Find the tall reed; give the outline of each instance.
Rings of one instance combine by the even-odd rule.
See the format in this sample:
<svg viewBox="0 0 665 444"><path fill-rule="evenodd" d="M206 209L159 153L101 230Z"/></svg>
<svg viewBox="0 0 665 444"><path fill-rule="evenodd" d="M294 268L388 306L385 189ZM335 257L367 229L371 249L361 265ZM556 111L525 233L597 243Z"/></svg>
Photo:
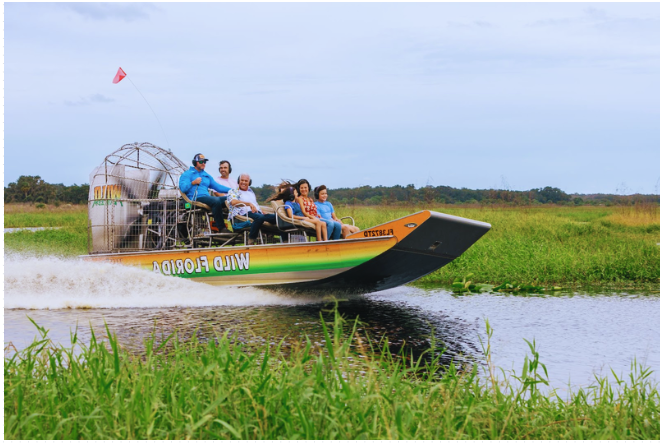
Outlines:
<svg viewBox="0 0 665 444"><path fill-rule="evenodd" d="M437 360L403 354L396 357L389 353L387 343L375 349L357 332L355 324L344 326L337 315L332 324L320 324L326 341L319 348L308 339L285 355L276 347L248 349L234 338L224 335L199 342L196 338L183 342L176 336L147 338L145 355L135 357L124 350L107 327L105 339L92 335L89 344L79 344L74 333L70 349L52 345L44 328L38 326L41 336L28 347L5 358L4 376L5 439L659 439L660 416L658 391L649 383L649 371L635 366L628 380L599 378L591 387L573 392L567 400L545 390L548 376L533 343L522 372L509 375L517 382L502 386L495 377L481 379L477 364L463 371L437 366ZM488 359L491 355L489 344L484 345ZM442 353L434 347L429 354Z"/></svg>

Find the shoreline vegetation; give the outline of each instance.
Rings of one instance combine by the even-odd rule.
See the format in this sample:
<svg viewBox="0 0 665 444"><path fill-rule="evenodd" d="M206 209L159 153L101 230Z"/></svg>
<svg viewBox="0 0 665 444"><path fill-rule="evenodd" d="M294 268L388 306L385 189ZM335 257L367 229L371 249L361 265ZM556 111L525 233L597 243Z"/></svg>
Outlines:
<svg viewBox="0 0 665 444"><path fill-rule="evenodd" d="M307 338L284 353L281 343L250 349L228 335L199 339L196 333L184 341L175 334L159 339L154 333L145 340L145 352L138 356L125 351L109 328L98 337L92 331L89 343L81 343L73 332L69 348L51 343L46 330L35 324L41 336L21 352L5 347L4 386L4 439L464 439L660 439L659 391L648 379L652 372L634 363L630 375L615 375L613 379L597 377L595 383L587 388L571 389L564 397L549 389L546 365L540 362L535 343L527 343L531 355L525 358L523 370L498 377L491 364L490 342L492 331L487 321L486 343L481 343L487 365L469 364L459 368L439 366L437 358L443 351L435 345L419 358L404 352L393 356L386 341L374 346L363 338L356 323L343 321L336 311L332 323L320 318L324 341L318 345Z"/></svg>
<svg viewBox="0 0 665 444"><path fill-rule="evenodd" d="M480 206L432 206L431 210L491 223L492 229L460 257L444 267L416 281L415 285L449 285L472 272L474 284L487 283L495 286L507 283L524 287L542 286L546 288L559 287L566 289L601 287L617 289L642 289L656 292L660 291L660 205L638 204L637 205L604 207L583 206L577 207L544 205L532 207ZM87 254L87 205L38 206L26 204L6 204L5 209L5 228L26 227L62 227L56 230L5 232L5 250L11 251L72 256ZM364 229L422 210L421 206L339 206L335 209L339 215L353 216L358 226Z"/></svg>
<svg viewBox="0 0 665 444"><path fill-rule="evenodd" d="M514 286L574 289L594 287L644 290L659 292L660 278L660 206L651 204L638 204L627 206L565 206L543 205L526 207L469 205L465 206L336 206L339 215L351 215L362 230L427 208L431 210L490 223L493 228L458 259L433 273L416 281L414 285L449 285L472 273L474 284L502 285L508 282ZM4 234L6 251L73 256L87 254L87 205L51 205L5 204L5 228L26 227L62 227L57 230L21 231Z"/></svg>
<svg viewBox="0 0 665 444"><path fill-rule="evenodd" d="M408 185L378 186L373 187L368 185L351 188L329 188L335 205L416 205L430 207L445 204L453 204L510 205L514 206L546 204L575 205L604 205L660 204L660 194L625 194L625 188L622 194L605 194L601 193L587 194L574 193L569 194L558 188L549 186L522 191L508 189L507 184L498 189L475 189L427 185L417 188L413 183ZM11 182L4 189L4 203L18 203L52 204L56 206L63 204L86 204L88 198L89 184L66 186L62 184L51 184L45 181L39 176L21 176L15 182ZM274 185L264 184L252 187L260 203L274 193ZM658 193L658 187L654 191Z"/></svg>

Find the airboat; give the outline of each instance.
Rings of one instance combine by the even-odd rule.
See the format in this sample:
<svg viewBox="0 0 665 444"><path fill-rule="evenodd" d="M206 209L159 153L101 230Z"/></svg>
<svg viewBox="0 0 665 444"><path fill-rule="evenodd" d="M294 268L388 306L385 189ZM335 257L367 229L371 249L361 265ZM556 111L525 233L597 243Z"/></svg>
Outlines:
<svg viewBox="0 0 665 444"><path fill-rule="evenodd" d="M213 220L209 207L198 202L191 202L178 188L179 177L188 167L170 151L149 143L134 143L125 145L106 157L91 173L88 207L88 255L82 256L85 260L108 262L137 267L159 274L189 279L214 285L243 286L268 286L287 290L366 293L396 287L413 281L437 270L461 255L492 227L487 223L426 210L359 231L342 240L312 241L313 233L307 225L287 218L282 202L272 202L270 207L262 207L263 212L276 212L277 225L264 224L257 244L247 245L246 228L234 228L242 225Z"/></svg>

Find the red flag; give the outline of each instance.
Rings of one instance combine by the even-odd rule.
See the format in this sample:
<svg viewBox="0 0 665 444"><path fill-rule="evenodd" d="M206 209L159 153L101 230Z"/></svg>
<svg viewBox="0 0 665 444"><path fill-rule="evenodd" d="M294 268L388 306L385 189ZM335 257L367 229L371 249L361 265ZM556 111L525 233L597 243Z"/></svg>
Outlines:
<svg viewBox="0 0 665 444"><path fill-rule="evenodd" d="M123 71L121 67L120 67L117 72L116 76L114 77L113 82L115 84L119 83L122 79L126 77L126 73Z"/></svg>

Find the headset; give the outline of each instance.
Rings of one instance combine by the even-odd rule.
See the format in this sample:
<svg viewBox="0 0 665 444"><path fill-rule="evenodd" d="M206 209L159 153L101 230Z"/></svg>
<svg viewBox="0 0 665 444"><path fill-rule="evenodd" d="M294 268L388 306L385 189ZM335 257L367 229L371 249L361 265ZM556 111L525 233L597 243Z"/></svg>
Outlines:
<svg viewBox="0 0 665 444"><path fill-rule="evenodd" d="M308 186L309 191L313 191L312 190L311 184L310 184L307 179L300 179L296 184L296 188L299 194L300 194L300 186L304 183L306 183Z"/></svg>
<svg viewBox="0 0 665 444"><path fill-rule="evenodd" d="M223 163L227 163L229 166L229 174L233 173L232 172L232 167L229 161L225 160L223 160L219 162L219 166L221 166Z"/></svg>
<svg viewBox="0 0 665 444"><path fill-rule="evenodd" d="M203 154L199 153L195 155L192 161L192 164L195 168L197 164L197 158Z"/></svg>
<svg viewBox="0 0 665 444"><path fill-rule="evenodd" d="M324 186L326 185L320 185L314 189L314 192L315 200L319 200L319 196L320 192L327 189L328 188Z"/></svg>
<svg viewBox="0 0 665 444"><path fill-rule="evenodd" d="M288 188L284 190L289 193L285 193L285 197L290 201L292 202L295 201L295 189L292 187L288 187Z"/></svg>
<svg viewBox="0 0 665 444"><path fill-rule="evenodd" d="M252 179L250 175L250 179L249 186L253 185L252 184ZM239 185L240 179L241 176L238 176L237 182Z"/></svg>

